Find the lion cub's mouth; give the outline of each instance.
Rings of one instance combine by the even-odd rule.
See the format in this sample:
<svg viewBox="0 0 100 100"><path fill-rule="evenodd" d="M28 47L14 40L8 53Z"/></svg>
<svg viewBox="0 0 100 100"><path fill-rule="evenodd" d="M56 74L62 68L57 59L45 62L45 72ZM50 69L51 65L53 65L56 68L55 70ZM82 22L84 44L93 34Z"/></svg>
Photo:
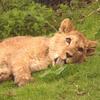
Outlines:
<svg viewBox="0 0 100 100"><path fill-rule="evenodd" d="M62 59L61 57L56 57L54 60L53 65L60 65L67 64L71 62L72 62L72 57L73 57L70 53L66 53L66 58Z"/></svg>
<svg viewBox="0 0 100 100"><path fill-rule="evenodd" d="M54 59L54 61L53 65L60 65L67 64L66 59L62 59L59 57L58 57Z"/></svg>

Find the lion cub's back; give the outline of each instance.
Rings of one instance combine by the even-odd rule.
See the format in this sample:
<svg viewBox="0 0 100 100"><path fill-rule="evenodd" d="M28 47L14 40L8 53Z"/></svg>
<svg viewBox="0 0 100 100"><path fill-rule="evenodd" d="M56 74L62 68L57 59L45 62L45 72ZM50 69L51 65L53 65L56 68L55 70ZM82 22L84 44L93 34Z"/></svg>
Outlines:
<svg viewBox="0 0 100 100"><path fill-rule="evenodd" d="M48 42L47 44L48 38L44 37L39 37L25 36L16 36L18 37L14 37L3 40L0 44L0 59L6 58L10 55L12 55L16 53L16 51L17 51L21 49L23 51L26 49L31 49L29 51L33 50L34 48L35 53L36 53L40 54L44 52L45 54L45 49L47 48Z"/></svg>
<svg viewBox="0 0 100 100"><path fill-rule="evenodd" d="M47 38L45 37L39 36L39 37L25 36L18 36L14 37L8 38L4 40L0 43L0 48L5 47L11 47L22 48L24 46L34 44L40 44L42 42L46 42Z"/></svg>

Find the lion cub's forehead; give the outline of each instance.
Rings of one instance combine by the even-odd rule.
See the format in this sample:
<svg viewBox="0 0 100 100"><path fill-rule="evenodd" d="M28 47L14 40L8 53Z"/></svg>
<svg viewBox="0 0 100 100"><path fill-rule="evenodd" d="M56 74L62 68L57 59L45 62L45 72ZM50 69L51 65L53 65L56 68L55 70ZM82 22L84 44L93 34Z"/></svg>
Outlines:
<svg viewBox="0 0 100 100"><path fill-rule="evenodd" d="M82 36L81 36L78 34L72 34L68 33L70 34L62 33L56 33L54 37L55 37L58 42L58 40L61 41L65 41L67 39L65 38L70 38L72 40L70 41L77 42L84 42Z"/></svg>
<svg viewBox="0 0 100 100"><path fill-rule="evenodd" d="M66 38L70 38L72 42L73 41L75 42L79 41L79 37L78 37L75 35L66 35Z"/></svg>

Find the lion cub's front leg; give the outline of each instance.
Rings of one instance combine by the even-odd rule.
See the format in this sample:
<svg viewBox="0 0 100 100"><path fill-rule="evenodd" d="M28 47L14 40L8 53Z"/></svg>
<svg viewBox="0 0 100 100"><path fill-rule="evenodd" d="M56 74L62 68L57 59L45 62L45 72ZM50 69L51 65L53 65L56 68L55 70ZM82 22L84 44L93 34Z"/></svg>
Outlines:
<svg viewBox="0 0 100 100"><path fill-rule="evenodd" d="M31 73L27 65L15 64L17 65L13 66L13 69L12 69L15 83L16 84L19 86L22 86L29 82L32 78L31 77Z"/></svg>
<svg viewBox="0 0 100 100"><path fill-rule="evenodd" d="M1 82L5 80L10 79L11 71L9 67L8 68L7 64L0 64L0 82Z"/></svg>
<svg viewBox="0 0 100 100"><path fill-rule="evenodd" d="M28 56L27 56L24 54L22 55L18 53L18 56L17 53L15 57L11 57L13 58L11 61L12 71L12 75L13 73L15 83L19 86L21 86L25 84L31 80L32 79L31 76L31 71L29 67L29 63L30 65L29 60Z"/></svg>

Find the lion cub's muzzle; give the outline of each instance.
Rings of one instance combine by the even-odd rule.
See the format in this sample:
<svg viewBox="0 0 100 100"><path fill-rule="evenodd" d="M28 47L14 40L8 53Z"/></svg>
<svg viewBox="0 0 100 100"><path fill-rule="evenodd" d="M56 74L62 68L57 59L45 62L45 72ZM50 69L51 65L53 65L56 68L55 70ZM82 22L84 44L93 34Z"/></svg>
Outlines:
<svg viewBox="0 0 100 100"><path fill-rule="evenodd" d="M58 57L54 59L54 61L53 65L60 65L69 63L68 59L73 57L72 56L72 55L68 53L66 53L65 56L65 58Z"/></svg>
<svg viewBox="0 0 100 100"><path fill-rule="evenodd" d="M59 57L58 57L54 59L53 65L60 65L67 64L66 59L63 59Z"/></svg>

